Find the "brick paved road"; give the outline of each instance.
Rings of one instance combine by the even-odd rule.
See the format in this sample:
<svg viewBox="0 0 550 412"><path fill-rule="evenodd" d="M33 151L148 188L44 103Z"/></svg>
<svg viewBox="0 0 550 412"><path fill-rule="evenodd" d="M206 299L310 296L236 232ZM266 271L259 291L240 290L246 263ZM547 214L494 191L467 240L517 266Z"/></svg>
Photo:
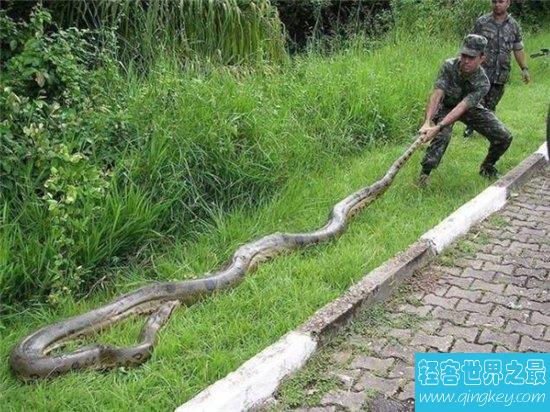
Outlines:
<svg viewBox="0 0 550 412"><path fill-rule="evenodd" d="M364 310L335 341L319 352L298 376L283 386L277 398L267 410L296 410L316 412L350 410L393 411L413 411L414 383L414 351L465 352L536 351L550 352L550 167L543 174L534 179L500 212L483 223L415 276L393 299L382 306Z"/></svg>

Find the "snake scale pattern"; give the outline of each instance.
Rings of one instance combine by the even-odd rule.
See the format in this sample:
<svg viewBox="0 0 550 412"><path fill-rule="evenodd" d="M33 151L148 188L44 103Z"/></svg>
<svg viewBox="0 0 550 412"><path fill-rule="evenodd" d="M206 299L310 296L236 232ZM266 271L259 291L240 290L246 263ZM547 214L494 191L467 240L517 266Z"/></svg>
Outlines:
<svg viewBox="0 0 550 412"><path fill-rule="evenodd" d="M119 366L139 365L150 357L154 347L156 333L168 320L175 309L180 305L189 305L215 291L235 286L260 263L282 252L322 242L339 236L345 231L348 220L361 209L383 194L390 185L400 169L422 143L422 137L418 137L394 163L380 180L353 193L335 205L326 224L320 229L305 233L274 233L239 247L222 269L198 279L172 282L154 283L121 296L111 302L89 312L44 327L24 338L12 350L9 361L15 376L25 381L56 377L70 371L89 369L104 370ZM94 344L57 355L51 354L52 350L63 347L69 342L81 339L88 334L98 332L131 315L149 315L141 331L138 344L128 347Z"/></svg>

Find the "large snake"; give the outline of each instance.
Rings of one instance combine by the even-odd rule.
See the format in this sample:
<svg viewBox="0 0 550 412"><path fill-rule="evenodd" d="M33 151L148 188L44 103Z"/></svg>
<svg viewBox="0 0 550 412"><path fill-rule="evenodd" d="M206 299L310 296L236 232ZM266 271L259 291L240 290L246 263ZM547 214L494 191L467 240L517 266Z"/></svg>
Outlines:
<svg viewBox="0 0 550 412"><path fill-rule="evenodd" d="M234 286L260 263L284 251L319 243L339 236L346 230L347 221L362 208L369 204L385 192L400 169L422 143L420 135L391 166L380 180L351 194L333 207L330 218L322 228L308 233L274 233L239 247L222 269L199 279L151 284L121 296L109 303L87 313L64 320L42 328L26 337L13 348L10 358L11 368L20 379L29 380L55 377L70 371L89 368L96 369L107 369L118 366L139 365L150 357L154 347L156 333L167 321L176 307L182 304L190 305L199 299L216 291ZM90 333L102 330L122 319L134 314L149 314L148 318L140 334L139 344L129 347L118 347L107 345L95 344L57 355L50 354L53 349L63 347L69 342L80 339Z"/></svg>

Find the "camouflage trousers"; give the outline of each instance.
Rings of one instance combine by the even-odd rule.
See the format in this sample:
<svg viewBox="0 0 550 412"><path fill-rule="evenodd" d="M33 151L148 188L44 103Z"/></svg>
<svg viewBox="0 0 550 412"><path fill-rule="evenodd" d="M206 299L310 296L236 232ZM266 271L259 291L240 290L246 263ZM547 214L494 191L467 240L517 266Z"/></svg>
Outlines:
<svg viewBox="0 0 550 412"><path fill-rule="evenodd" d="M497 104L498 104L502 97L504 92L505 86L504 84L496 84L492 83L489 91L482 101L482 105L488 109L494 112L496 108Z"/></svg>
<svg viewBox="0 0 550 412"><path fill-rule="evenodd" d="M483 163L487 165L494 165L496 162L508 148L512 140L512 136L510 132L491 110L490 110L479 105L468 110L459 120L471 127L477 132L489 140L489 146L488 153ZM421 163L423 173L429 174L432 170L438 166L446 150L451 138L453 124L443 128L435 137L427 149L424 157ZM453 108L442 106L439 110L434 119L436 123L446 116Z"/></svg>

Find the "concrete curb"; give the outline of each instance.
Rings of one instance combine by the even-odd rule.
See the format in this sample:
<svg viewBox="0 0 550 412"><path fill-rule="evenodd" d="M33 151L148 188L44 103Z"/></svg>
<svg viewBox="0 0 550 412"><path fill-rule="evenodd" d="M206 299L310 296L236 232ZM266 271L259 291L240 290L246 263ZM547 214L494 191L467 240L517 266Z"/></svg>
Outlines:
<svg viewBox="0 0 550 412"><path fill-rule="evenodd" d="M287 334L277 342L264 350L246 362L235 371L229 374L224 378L214 383L188 402L176 409L176 412L242 411L251 409L272 395L283 379L303 366L317 348L317 342L309 334L292 331Z"/></svg>
<svg viewBox="0 0 550 412"><path fill-rule="evenodd" d="M548 161L546 142L534 153L507 174L470 201L466 203L432 229L427 232L415 243L366 275L339 298L320 309L297 329L283 336L280 340L246 362L236 370L207 388L185 404L176 409L177 412L198 411L244 411L259 407L271 397L283 380L303 366L323 341L347 322L359 308L387 298L398 285L459 237L467 232L474 225L500 209L505 205L510 195L546 165Z"/></svg>
<svg viewBox="0 0 550 412"><path fill-rule="evenodd" d="M537 151L536 153L543 155L547 162L550 161L550 147L548 147L548 142L544 143L543 143Z"/></svg>
<svg viewBox="0 0 550 412"><path fill-rule="evenodd" d="M548 161L546 148L546 144L543 144L537 151L526 159L494 184L494 186L505 188L508 196L514 191L523 185L526 181L530 180L534 173L541 169Z"/></svg>
<svg viewBox="0 0 550 412"><path fill-rule="evenodd" d="M436 253L439 253L451 243L459 237L468 232L472 225L484 219L491 214L500 209L505 205L507 198L507 189L495 186L490 186L474 198L463 205L432 229L421 236L421 239L430 242Z"/></svg>

